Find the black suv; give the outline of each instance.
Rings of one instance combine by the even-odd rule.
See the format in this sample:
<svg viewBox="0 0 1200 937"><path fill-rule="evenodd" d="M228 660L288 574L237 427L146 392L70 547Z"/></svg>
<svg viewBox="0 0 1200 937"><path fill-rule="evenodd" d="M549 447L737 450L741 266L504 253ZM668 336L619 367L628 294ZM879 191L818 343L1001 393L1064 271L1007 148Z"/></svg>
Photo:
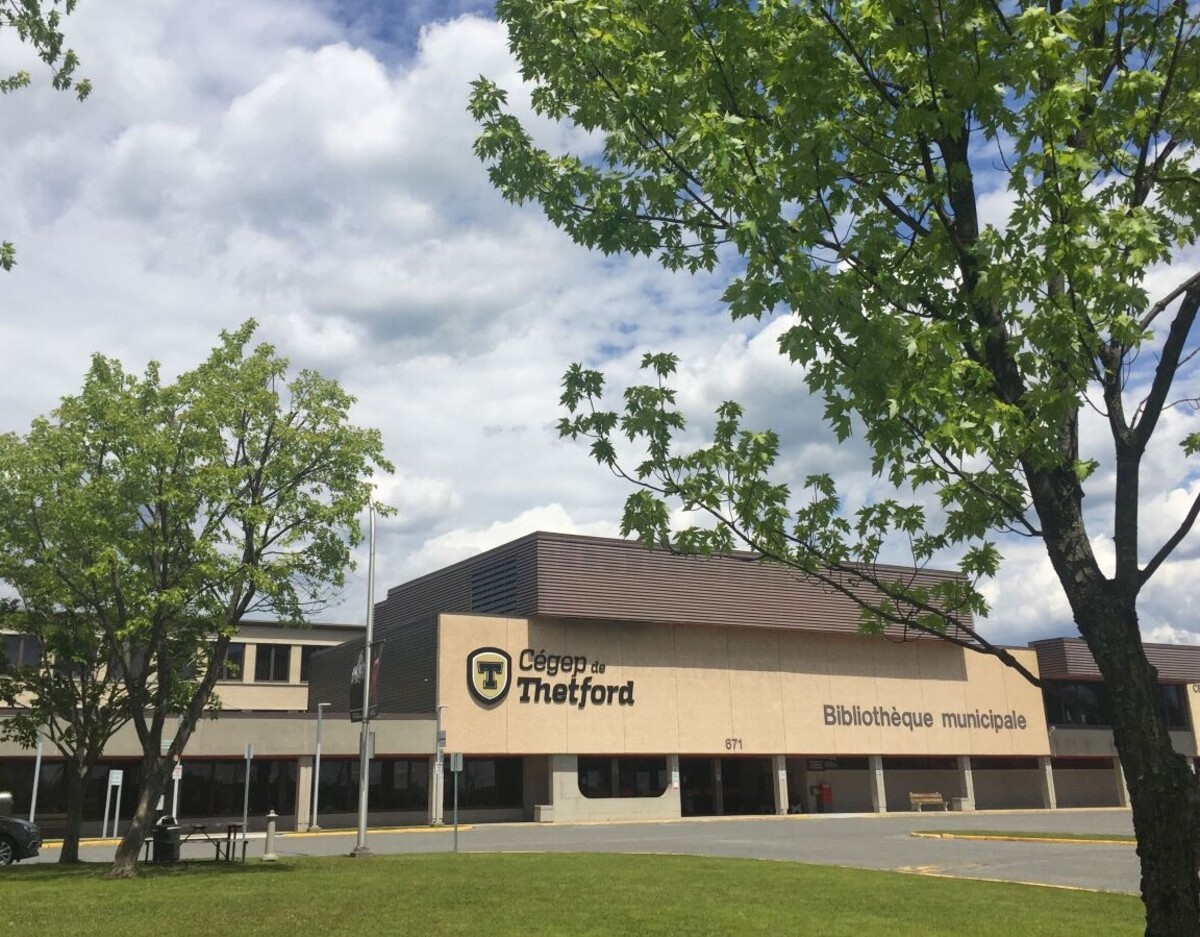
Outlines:
<svg viewBox="0 0 1200 937"><path fill-rule="evenodd" d="M7 816L0 816L0 866L4 866L20 860L38 856L41 841L40 831L36 825L27 821Z"/></svg>

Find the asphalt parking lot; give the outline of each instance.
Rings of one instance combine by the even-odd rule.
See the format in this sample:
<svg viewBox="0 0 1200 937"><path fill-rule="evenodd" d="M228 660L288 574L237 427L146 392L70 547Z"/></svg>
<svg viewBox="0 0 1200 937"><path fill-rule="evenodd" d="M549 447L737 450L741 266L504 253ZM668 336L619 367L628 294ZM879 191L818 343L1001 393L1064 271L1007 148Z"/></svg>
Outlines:
<svg viewBox="0 0 1200 937"><path fill-rule="evenodd" d="M1137 893L1140 872L1133 846L1079 843L1043 843L929 839L910 836L913 831L992 830L1130 834L1133 826L1127 809L1084 810L825 816L718 818L647 823L565 824L485 824L459 830L459 849L464 852L601 852L685 854L817 863L1129 892ZM441 852L452 850L453 834L450 828L368 832L369 849L385 854ZM276 853L280 858L348 854L357 841L353 831L328 831L317 834L286 834L276 838ZM80 858L101 863L112 858L115 843L85 843ZM183 858L212 858L212 847L188 843ZM264 841L260 833L248 842L248 859L256 862L263 853ZM59 851L51 846L35 861L56 862Z"/></svg>

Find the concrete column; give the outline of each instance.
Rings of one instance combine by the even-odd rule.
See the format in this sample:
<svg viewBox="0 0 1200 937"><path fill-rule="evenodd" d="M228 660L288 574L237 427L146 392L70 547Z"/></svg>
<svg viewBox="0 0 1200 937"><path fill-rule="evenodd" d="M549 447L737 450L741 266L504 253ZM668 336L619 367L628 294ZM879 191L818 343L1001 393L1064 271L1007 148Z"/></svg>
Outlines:
<svg viewBox="0 0 1200 937"><path fill-rule="evenodd" d="M721 760L718 758L713 759L713 766L714 814L719 815L724 815L723 778L722 773Z"/></svg>
<svg viewBox="0 0 1200 937"><path fill-rule="evenodd" d="M1047 757L1039 757L1038 762L1042 804L1043 808L1052 810L1057 809L1056 795L1051 758Z"/></svg>
<svg viewBox="0 0 1200 937"><path fill-rule="evenodd" d="M619 763L618 759L613 758L611 762L610 780L612 795L614 797L620 797L620 780Z"/></svg>
<svg viewBox="0 0 1200 937"><path fill-rule="evenodd" d="M297 760L296 821L296 831L301 832L308 830L311 817L311 802L314 760L313 756L301 756Z"/></svg>
<svg viewBox="0 0 1200 937"><path fill-rule="evenodd" d="M884 772L881 756L869 756L869 765L872 806L873 813L887 813L887 805Z"/></svg>
<svg viewBox="0 0 1200 937"><path fill-rule="evenodd" d="M775 792L775 815L780 817L787 816L788 806L787 759L784 755L771 755L771 774L774 779L772 786Z"/></svg>
<svg viewBox="0 0 1200 937"><path fill-rule="evenodd" d="M549 759L549 803L545 806L550 809L535 810L535 819L544 822L578 819L586 814L586 808L581 804L586 800L580 792L578 777L578 755L552 755Z"/></svg>
<svg viewBox="0 0 1200 937"><path fill-rule="evenodd" d="M970 756L958 756L957 761L960 780L960 786L963 793L963 811L972 811L976 809L972 767Z"/></svg>
<svg viewBox="0 0 1200 937"><path fill-rule="evenodd" d="M1125 776L1118 756L1113 758L1115 774L1117 801L1117 806L1122 807L1129 807L1129 792Z"/></svg>
<svg viewBox="0 0 1200 937"><path fill-rule="evenodd" d="M443 824L444 781L444 772L445 764L438 766L436 755L432 755L429 760L429 774L430 780L429 787L428 820L430 826L439 826Z"/></svg>

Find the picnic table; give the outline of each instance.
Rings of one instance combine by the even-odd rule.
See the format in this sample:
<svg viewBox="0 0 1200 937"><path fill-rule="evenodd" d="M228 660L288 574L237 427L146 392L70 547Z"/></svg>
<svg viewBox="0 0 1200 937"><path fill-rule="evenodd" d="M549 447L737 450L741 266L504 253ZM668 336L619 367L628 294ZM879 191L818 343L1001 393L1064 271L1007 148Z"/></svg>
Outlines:
<svg viewBox="0 0 1200 937"><path fill-rule="evenodd" d="M209 825L201 823L184 825L185 832L181 832L179 839L180 846L188 842L203 842L214 846L215 861L233 862L236 852L237 843L241 837L243 826L242 822L232 822L224 825L223 835L219 829L210 830ZM147 837L145 844L146 860L149 861L152 842L152 837Z"/></svg>
<svg viewBox="0 0 1200 937"><path fill-rule="evenodd" d="M178 838L181 846L183 843L202 842L210 844L215 851L214 860L219 861L232 862L234 856L237 852L237 844L242 834L242 823L226 823L224 836L218 830L209 830L207 823L193 823L186 834Z"/></svg>

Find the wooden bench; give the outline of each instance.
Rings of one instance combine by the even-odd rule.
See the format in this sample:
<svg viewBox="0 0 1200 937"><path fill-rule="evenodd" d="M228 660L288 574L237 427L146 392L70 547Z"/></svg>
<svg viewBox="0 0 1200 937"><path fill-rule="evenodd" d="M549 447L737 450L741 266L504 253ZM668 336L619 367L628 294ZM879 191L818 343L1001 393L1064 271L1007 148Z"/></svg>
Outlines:
<svg viewBox="0 0 1200 937"><path fill-rule="evenodd" d="M927 793L920 793L910 792L909 797L911 809L922 813L925 807L936 807L945 811L949 808L947 802L940 793L933 792Z"/></svg>

